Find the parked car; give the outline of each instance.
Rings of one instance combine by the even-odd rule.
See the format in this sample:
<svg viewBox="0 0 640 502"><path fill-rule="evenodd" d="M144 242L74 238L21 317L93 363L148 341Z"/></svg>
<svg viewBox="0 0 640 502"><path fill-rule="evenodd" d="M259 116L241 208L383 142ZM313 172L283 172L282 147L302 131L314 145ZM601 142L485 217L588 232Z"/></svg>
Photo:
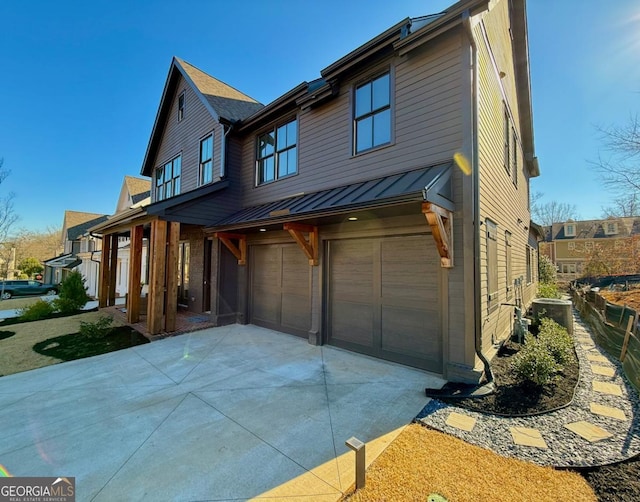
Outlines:
<svg viewBox="0 0 640 502"><path fill-rule="evenodd" d="M40 295L54 295L58 293L58 286L51 284L47 284L34 280L8 280L6 281L0 281L0 298L5 299L9 299L15 296Z"/></svg>

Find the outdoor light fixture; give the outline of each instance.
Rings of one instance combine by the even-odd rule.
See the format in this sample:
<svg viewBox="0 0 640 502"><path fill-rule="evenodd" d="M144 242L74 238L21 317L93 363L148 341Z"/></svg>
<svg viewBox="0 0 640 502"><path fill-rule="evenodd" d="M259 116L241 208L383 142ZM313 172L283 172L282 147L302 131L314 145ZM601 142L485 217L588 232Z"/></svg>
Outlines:
<svg viewBox="0 0 640 502"><path fill-rule="evenodd" d="M353 217L348 217L348 221L357 221L358 219L358 217L351 216Z"/></svg>
<svg viewBox="0 0 640 502"><path fill-rule="evenodd" d="M260 228L259 231L261 232L265 232L267 231L266 228Z"/></svg>
<svg viewBox="0 0 640 502"><path fill-rule="evenodd" d="M355 437L352 437L346 441L345 445L355 452L356 456L355 473L356 471L356 489L364 488L365 484L365 443L359 440Z"/></svg>

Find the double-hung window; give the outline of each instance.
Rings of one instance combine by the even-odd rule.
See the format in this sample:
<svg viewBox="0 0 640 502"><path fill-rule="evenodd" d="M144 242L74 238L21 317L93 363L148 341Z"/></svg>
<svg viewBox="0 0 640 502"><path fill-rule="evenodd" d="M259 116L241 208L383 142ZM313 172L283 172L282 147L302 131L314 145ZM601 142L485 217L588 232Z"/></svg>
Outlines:
<svg viewBox="0 0 640 502"><path fill-rule="evenodd" d="M355 92L354 117L354 153L356 154L391 142L391 84L390 73L386 72L356 87Z"/></svg>
<svg viewBox="0 0 640 502"><path fill-rule="evenodd" d="M295 119L260 135L257 142L257 184L262 184L271 182L297 173L297 120Z"/></svg>
<svg viewBox="0 0 640 502"><path fill-rule="evenodd" d="M213 132L200 141L199 168L199 177L200 185L209 184L213 179Z"/></svg>
<svg viewBox="0 0 640 502"><path fill-rule="evenodd" d="M155 191L155 200L158 201L180 194L181 159L181 154L162 166L156 169L155 178Z"/></svg>

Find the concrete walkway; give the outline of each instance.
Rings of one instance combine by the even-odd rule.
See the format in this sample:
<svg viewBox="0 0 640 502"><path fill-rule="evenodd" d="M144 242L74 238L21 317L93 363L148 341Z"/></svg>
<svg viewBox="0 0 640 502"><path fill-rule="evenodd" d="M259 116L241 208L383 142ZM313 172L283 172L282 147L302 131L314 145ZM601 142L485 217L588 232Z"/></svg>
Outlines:
<svg viewBox="0 0 640 502"><path fill-rule="evenodd" d="M313 347L303 339L252 326L232 326L200 331L101 356L61 364L0 378L0 462L13 476L76 476L77 501L118 501L208 501L295 497L299 500L336 500L354 483L354 455L343 443L353 435L366 442L369 464L402 430L425 404L424 387L440 387L445 381L431 374L330 347Z"/></svg>

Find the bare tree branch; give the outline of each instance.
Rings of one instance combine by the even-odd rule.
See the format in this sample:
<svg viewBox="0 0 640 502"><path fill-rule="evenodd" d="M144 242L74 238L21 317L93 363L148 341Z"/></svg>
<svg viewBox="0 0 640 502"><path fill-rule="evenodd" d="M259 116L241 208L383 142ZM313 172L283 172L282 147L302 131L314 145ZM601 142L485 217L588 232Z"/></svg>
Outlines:
<svg viewBox="0 0 640 502"><path fill-rule="evenodd" d="M604 144L604 150L610 153L606 159L600 154L597 161L591 162L594 169L599 174L604 186L614 193L625 197L631 194L640 194L640 118L636 115L629 118L628 123L620 127L598 128Z"/></svg>
<svg viewBox="0 0 640 502"><path fill-rule="evenodd" d="M539 202L541 195L541 193L534 202L532 202L531 210L534 221L543 226L549 226L555 223L564 222L570 219L578 220L579 218L576 206L566 203L562 203L555 201L551 201L543 204Z"/></svg>

